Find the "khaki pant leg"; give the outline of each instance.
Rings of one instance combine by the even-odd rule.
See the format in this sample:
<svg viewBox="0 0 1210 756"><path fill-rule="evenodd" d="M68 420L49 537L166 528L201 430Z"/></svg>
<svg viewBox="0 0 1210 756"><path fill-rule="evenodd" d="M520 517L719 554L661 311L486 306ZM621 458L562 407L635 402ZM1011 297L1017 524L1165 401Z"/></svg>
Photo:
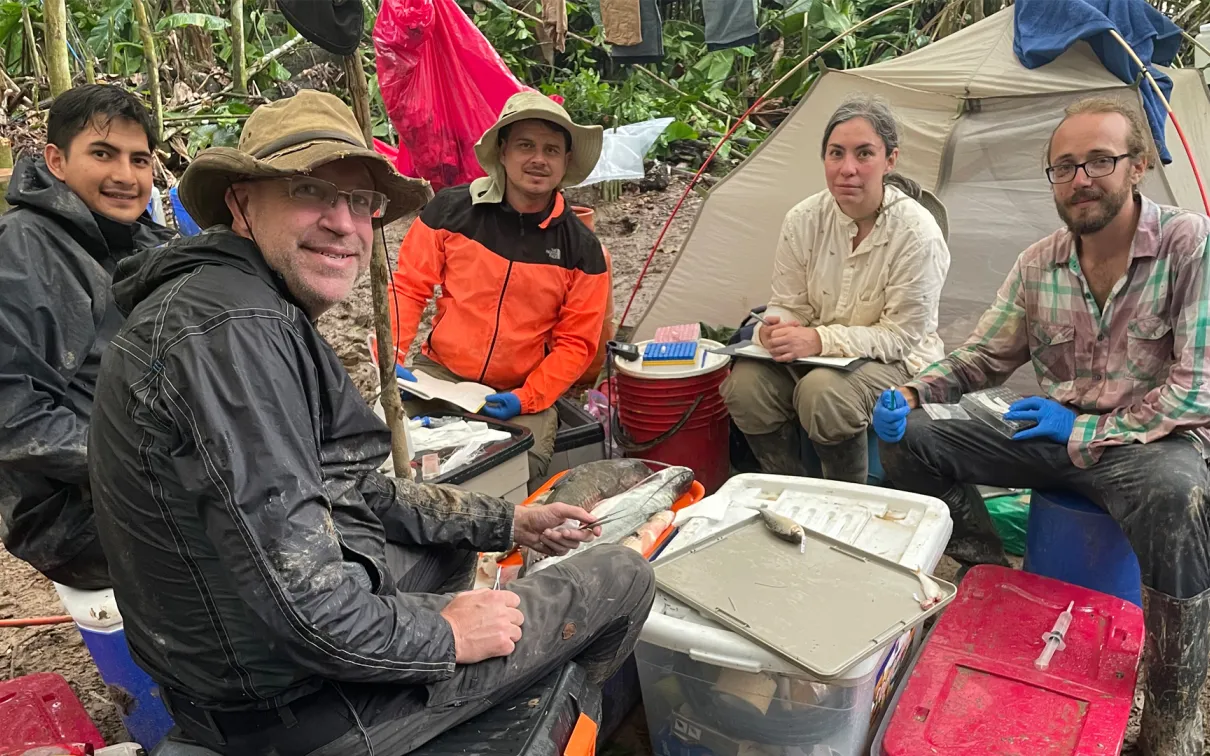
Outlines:
<svg viewBox="0 0 1210 756"><path fill-rule="evenodd" d="M799 381L793 392L793 401L800 422L813 442L825 445L835 445L865 432L870 422L875 402L885 389L901 385L911 378L903 363L885 363L870 361L851 371L846 371L823 367L813 368Z"/></svg>
<svg viewBox="0 0 1210 756"><path fill-rule="evenodd" d="M539 413L517 415L508 422L528 428L533 435L534 443L528 453L530 476L530 490L533 490L534 484L544 482L544 478L554 453L555 438L558 428L558 417L556 408L553 406Z"/></svg>
<svg viewBox="0 0 1210 756"><path fill-rule="evenodd" d="M730 374L720 386L720 391L732 420L745 435L761 435L771 433L787 423L796 420L795 404L793 400L797 378L788 366L753 359L736 359L732 365Z"/></svg>

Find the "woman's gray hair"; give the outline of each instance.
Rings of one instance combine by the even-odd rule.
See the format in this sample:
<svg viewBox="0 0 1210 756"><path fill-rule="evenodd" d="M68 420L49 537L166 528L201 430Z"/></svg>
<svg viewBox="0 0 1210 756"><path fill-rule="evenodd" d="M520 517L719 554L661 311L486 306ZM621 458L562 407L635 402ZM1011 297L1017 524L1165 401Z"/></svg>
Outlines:
<svg viewBox="0 0 1210 756"><path fill-rule="evenodd" d="M884 144L887 157L900 146L900 136L897 121L889 104L881 97L860 93L849 96L840 104L827 123L823 136L821 147L821 159L826 155L828 142L835 128L841 124L857 118L865 119ZM895 186L915 200L919 200L921 196L921 188L915 181L896 173L892 172L884 176L884 183Z"/></svg>

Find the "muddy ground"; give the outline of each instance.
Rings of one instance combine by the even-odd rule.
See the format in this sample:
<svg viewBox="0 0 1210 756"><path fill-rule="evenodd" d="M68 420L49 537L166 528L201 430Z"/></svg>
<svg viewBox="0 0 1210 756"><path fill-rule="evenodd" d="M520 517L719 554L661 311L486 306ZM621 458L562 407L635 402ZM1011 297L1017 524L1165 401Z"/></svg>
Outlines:
<svg viewBox="0 0 1210 756"><path fill-rule="evenodd" d="M126 734L87 651L73 625L13 629L0 628L0 679L40 672L55 672L66 677L108 743L121 742ZM592 190L572 196L576 203L596 207L596 231L613 257L616 317L620 314L658 233L685 185L675 182L665 191L638 192L633 186L618 200L602 204ZM344 362L364 395L372 398L377 390L377 376L369 360L367 340L371 325L371 298L368 280L363 280L349 300L322 317L319 327ZM57 615L64 611L50 582L0 548L0 618ZM636 299L635 308L640 313L672 262L700 204L700 197L692 193L654 258L644 286ZM635 712L607 752L645 756L650 753L642 712ZM386 230L387 252L394 268L396 251L412 219L400 220ZM1136 708L1126 740L1130 744L1136 735L1140 697L1136 696ZM951 578L956 565L946 558L937 572L944 578ZM1203 710L1210 713L1210 687L1202 695Z"/></svg>

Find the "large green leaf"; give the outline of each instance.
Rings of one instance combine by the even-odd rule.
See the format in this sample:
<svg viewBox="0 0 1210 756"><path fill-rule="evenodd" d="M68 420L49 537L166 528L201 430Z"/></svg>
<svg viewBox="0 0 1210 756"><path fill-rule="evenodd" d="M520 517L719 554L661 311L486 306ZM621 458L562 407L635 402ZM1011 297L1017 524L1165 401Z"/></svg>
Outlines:
<svg viewBox="0 0 1210 756"><path fill-rule="evenodd" d="M736 52L732 49L710 52L704 56L693 66L694 70L701 74L711 83L720 84L726 81L732 69Z"/></svg>
<svg viewBox="0 0 1210 756"><path fill-rule="evenodd" d="M227 29L231 24L228 20L218 16L194 12L187 13L175 13L161 18L156 26L157 32L189 26L199 27L207 31L218 31Z"/></svg>
<svg viewBox="0 0 1210 756"><path fill-rule="evenodd" d="M802 13L808 13L816 0L794 0L783 10L783 16L788 17Z"/></svg>
<svg viewBox="0 0 1210 756"><path fill-rule="evenodd" d="M670 124L663 134L664 138L669 142L686 139L697 139L700 133L687 124L682 121L677 120Z"/></svg>
<svg viewBox="0 0 1210 756"><path fill-rule="evenodd" d="M850 20L843 14L827 4L822 4L823 23L831 31L837 34L842 33L852 26Z"/></svg>

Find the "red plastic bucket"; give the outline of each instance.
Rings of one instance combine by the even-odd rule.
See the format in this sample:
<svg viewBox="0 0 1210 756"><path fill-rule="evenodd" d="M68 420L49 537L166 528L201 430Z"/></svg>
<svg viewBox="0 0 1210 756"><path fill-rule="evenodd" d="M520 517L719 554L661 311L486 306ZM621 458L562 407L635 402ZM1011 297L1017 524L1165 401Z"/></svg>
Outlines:
<svg viewBox="0 0 1210 756"><path fill-rule="evenodd" d="M718 389L729 373L727 357L708 354L704 365L686 366L682 369L667 367L644 370L642 364L627 364L620 360L615 362L617 395L616 400L619 424L634 443L642 445L666 433L684 418L685 422L674 434L653 447L629 455L691 468L708 494L715 492L729 478L729 415ZM703 340L703 348L720 346Z"/></svg>

